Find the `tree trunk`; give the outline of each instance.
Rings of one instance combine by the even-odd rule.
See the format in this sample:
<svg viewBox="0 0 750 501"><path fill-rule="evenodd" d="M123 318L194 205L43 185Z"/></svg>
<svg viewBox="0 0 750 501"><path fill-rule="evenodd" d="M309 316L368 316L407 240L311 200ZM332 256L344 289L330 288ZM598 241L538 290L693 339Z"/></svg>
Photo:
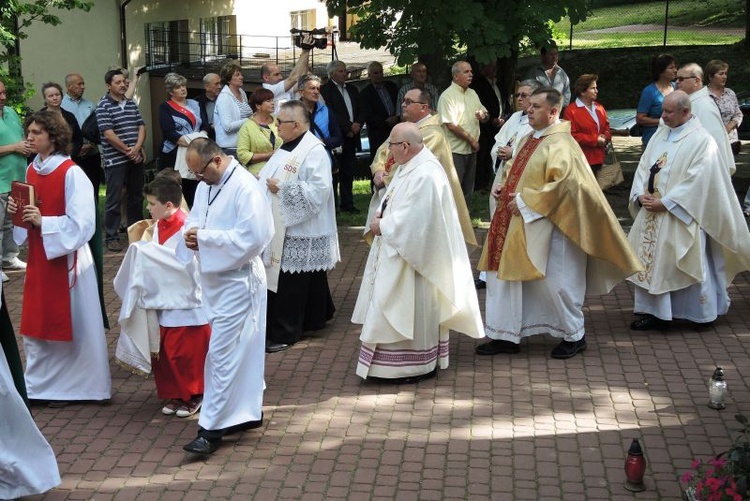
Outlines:
<svg viewBox="0 0 750 501"><path fill-rule="evenodd" d="M450 67L444 55L438 51L434 53L426 54L420 54L417 61L426 65L430 81L439 89L445 89L450 85L451 81Z"/></svg>
<svg viewBox="0 0 750 501"><path fill-rule="evenodd" d="M497 61L497 67L498 83L503 99L503 107L504 113L515 111L515 100L514 96L516 88L516 81L522 79L516 77L516 73L518 61L518 50L512 50L510 57L500 58Z"/></svg>

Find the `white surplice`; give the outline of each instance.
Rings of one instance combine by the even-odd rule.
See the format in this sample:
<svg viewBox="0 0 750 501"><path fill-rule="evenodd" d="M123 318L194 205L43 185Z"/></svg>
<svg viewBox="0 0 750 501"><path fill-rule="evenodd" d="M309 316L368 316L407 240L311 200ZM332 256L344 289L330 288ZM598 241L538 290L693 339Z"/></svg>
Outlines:
<svg viewBox="0 0 750 501"><path fill-rule="evenodd" d="M121 330L115 354L117 361L131 371L144 375L151 374L151 355L159 352L160 340L160 326L175 327L206 324L208 321L202 307L202 294L195 260L185 264L175 259L175 249L182 237L179 231L162 245L158 244L158 227L154 225L154 238L151 242L139 241L131 244L114 280L114 289L122 301L119 319Z"/></svg>
<svg viewBox="0 0 750 501"><path fill-rule="evenodd" d="M495 136L495 143L490 152L493 170L495 167L497 159L498 148L508 146L512 148L512 158L514 158L522 138L533 131L529 124L527 115L522 111L517 111L507 120L501 129ZM492 185L492 189L501 181L507 161L502 161L495 172L495 176ZM490 194L489 199L490 220L495 211L497 203L494 197ZM486 271L481 271L479 275L480 279L486 282Z"/></svg>
<svg viewBox="0 0 750 501"><path fill-rule="evenodd" d="M330 158L322 142L307 131L292 151L276 150L259 174L259 181L270 203L275 204L277 215L275 242L263 253L267 269L269 290L276 293L279 271L298 273L332 270L340 259ZM271 193L265 185L269 178L279 179L277 194Z"/></svg>
<svg viewBox="0 0 750 501"><path fill-rule="evenodd" d="M10 499L44 493L61 483L58 467L54 452L35 424L33 418L16 388L4 352L0 348L0 422L0 499Z"/></svg>
<svg viewBox="0 0 750 501"><path fill-rule="evenodd" d="M730 304L727 288L736 274L750 267L750 237L738 200L733 191L728 171L715 141L700 119L694 117L678 128L659 127L642 156L635 174L629 200L634 223L628 237L631 245L644 265L644 270L628 279L636 285L634 312L651 314L663 320L679 318L701 323L712 321L727 312ZM666 207L667 212L649 212L641 208L637 201L639 196L647 192L651 168L655 165L660 167L653 181L655 193Z"/></svg>
<svg viewBox="0 0 750 501"><path fill-rule="evenodd" d="M727 169L732 176L736 170L736 166L729 139L729 137L721 117L718 107L710 95L707 87L704 87L699 90L689 95L691 104L691 113L698 118L701 124L715 140L718 147L718 152L721 164Z"/></svg>
<svg viewBox="0 0 750 501"><path fill-rule="evenodd" d="M451 329L478 338L484 336L476 292L473 284L469 259L449 182L444 170L434 155L425 147L414 158L399 167L387 189L384 199L387 204L380 223L381 235L374 237L351 322L363 324L361 336L362 345L357 370L359 377L398 378L426 374L438 366L445 369L448 365L448 334ZM379 211L384 211L382 202Z"/></svg>
<svg viewBox="0 0 750 501"><path fill-rule="evenodd" d="M24 348L26 355L25 379L29 398L45 400L103 400L111 398L111 381L107 345L100 308L95 267L88 242L93 235L95 227L95 210L93 188L87 176L77 165L67 171L65 178L65 214L60 216L43 216L41 228L45 253L49 260L67 255L69 269L76 265L69 273L71 313L72 327L72 342L49 341L23 336ZM43 175L52 172L69 157L60 155L52 155L42 162L37 157L29 168ZM27 241L27 232L25 228L14 227L14 237L19 246Z"/></svg>
<svg viewBox="0 0 750 501"><path fill-rule="evenodd" d="M499 280L496 273L487 273L486 312L486 336L492 339L510 341L517 344L525 337L546 333L569 342L580 340L585 334L582 307L585 299L586 284L587 255L555 227L549 242L539 242L539 249L548 249L548 256L544 279L525 281L509 281ZM552 225L547 219L538 219L536 215L525 206L521 211L527 229L532 225Z"/></svg>
<svg viewBox="0 0 750 501"><path fill-rule="evenodd" d="M274 230L270 207L257 180L233 158L217 185L210 186L201 181L198 186L193 207L184 225L184 230L198 227L198 256L204 304L212 330L205 368L205 390L199 425L208 430L218 430L261 418L264 383L266 306L266 274L259 255L272 238ZM189 262L195 254L185 246L184 241L177 247L177 257L184 262Z"/></svg>

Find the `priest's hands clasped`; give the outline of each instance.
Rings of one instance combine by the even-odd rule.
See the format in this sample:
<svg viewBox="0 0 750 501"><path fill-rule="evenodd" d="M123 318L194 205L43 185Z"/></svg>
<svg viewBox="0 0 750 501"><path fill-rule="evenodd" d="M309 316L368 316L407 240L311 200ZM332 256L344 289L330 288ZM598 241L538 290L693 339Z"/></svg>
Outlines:
<svg viewBox="0 0 750 501"><path fill-rule="evenodd" d="M29 223L35 227L41 227L42 221L42 217L39 208L33 205L26 205L23 209L22 221ZM11 216L16 214L18 207L13 197L8 196L7 213L11 215Z"/></svg>
<svg viewBox="0 0 750 501"><path fill-rule="evenodd" d="M638 200L642 207L651 212L661 212L666 211L666 208L659 198L649 194L639 195Z"/></svg>
<svg viewBox="0 0 750 501"><path fill-rule="evenodd" d="M278 184L279 184L279 180L275 178L268 178L266 182L268 190L273 194L274 194L278 193L279 189Z"/></svg>

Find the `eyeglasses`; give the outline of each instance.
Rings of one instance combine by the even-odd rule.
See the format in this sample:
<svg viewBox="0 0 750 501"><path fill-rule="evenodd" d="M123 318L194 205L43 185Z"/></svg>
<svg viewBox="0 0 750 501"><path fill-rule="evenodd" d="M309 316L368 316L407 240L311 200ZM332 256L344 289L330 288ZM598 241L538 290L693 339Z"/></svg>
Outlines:
<svg viewBox="0 0 750 501"><path fill-rule="evenodd" d="M405 144L410 146L410 142L406 141L400 141L394 142L388 141L388 146L389 148L393 146Z"/></svg>
<svg viewBox="0 0 750 501"><path fill-rule="evenodd" d="M294 120L283 120L277 119L277 124L291 123L295 123L298 121Z"/></svg>
<svg viewBox="0 0 750 501"><path fill-rule="evenodd" d="M526 93L516 93L515 96L517 98L526 98L530 97L530 94Z"/></svg>
<svg viewBox="0 0 750 501"><path fill-rule="evenodd" d="M402 102L406 105L415 104L420 104L425 105L428 104L424 102L414 101L408 98L404 98Z"/></svg>
<svg viewBox="0 0 750 501"><path fill-rule="evenodd" d="M212 157L204 166L200 171L194 172L193 172L196 176L200 176L202 177L205 171L211 163L213 163L216 159L216 157Z"/></svg>
<svg viewBox="0 0 750 501"><path fill-rule="evenodd" d="M676 81L681 82L688 79L692 79L693 78L698 79L698 77L696 76L689 76L685 77L680 76L676 77Z"/></svg>

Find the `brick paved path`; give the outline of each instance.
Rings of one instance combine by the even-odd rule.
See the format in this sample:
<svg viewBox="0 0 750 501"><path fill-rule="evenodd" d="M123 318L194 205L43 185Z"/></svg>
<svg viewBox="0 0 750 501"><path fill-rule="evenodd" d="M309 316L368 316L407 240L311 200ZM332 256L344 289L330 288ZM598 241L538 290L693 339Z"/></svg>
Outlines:
<svg viewBox="0 0 750 501"><path fill-rule="evenodd" d="M699 332L689 324L665 333L632 333L628 329L632 308L632 293L624 283L607 296L590 300L585 307L588 351L568 361L553 360L547 356L556 343L552 338L533 337L518 355L477 358L472 351L476 342L457 334L452 335L450 367L435 378L411 387L362 382L354 373L358 351L358 328L349 322L368 250L356 230L341 230L342 262L329 277L338 312L330 326L285 352L267 356L264 429L228 438L222 448L209 459L196 459L180 450L196 433L197 421L162 416L152 381L128 373L112 363L114 397L110 406L74 405L60 409L34 407L35 421L56 451L63 484L42 499L150 500L195 499L328 499L627 500L680 499L678 478L695 456L707 457L727 448L735 411L750 413L750 347L748 274L740 276L730 290L733 302L729 315ZM648 463L645 492L634 496L623 488L625 451L634 437L641 437ZM732 399L723 412L708 409L706 383L717 363L725 368ZM118 335L116 321L119 304L110 284L123 254L106 255L108 312L114 328L108 333L111 354ZM18 327L22 273L12 271L6 294L14 323Z"/></svg>

